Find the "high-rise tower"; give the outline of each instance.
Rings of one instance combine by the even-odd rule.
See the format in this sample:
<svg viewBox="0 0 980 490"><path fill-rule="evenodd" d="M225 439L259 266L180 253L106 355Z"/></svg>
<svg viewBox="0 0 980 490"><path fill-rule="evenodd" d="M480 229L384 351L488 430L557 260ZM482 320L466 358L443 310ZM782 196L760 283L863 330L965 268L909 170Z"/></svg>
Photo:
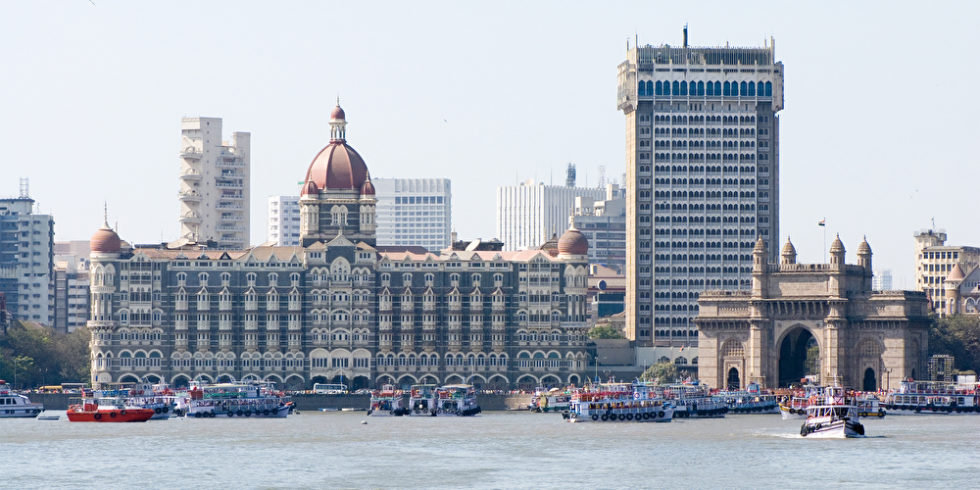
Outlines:
<svg viewBox="0 0 980 490"><path fill-rule="evenodd" d="M688 47L686 39L681 47L649 46L628 48L627 60L618 66L618 107L626 117L627 259L626 334L640 346L697 346L697 333L692 319L697 315L697 298L704 289L747 289L751 287L752 251L758 236L766 242L770 260L775 260L777 248L771 242L778 239L778 112L783 107L783 64L775 61L773 43L760 48Z"/></svg>

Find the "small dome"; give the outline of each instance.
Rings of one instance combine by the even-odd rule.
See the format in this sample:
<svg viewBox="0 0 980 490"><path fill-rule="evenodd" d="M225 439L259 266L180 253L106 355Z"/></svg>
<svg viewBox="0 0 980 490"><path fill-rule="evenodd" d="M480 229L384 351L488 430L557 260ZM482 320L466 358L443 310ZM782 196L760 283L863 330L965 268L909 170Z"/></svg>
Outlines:
<svg viewBox="0 0 980 490"><path fill-rule="evenodd" d="M954 265L954 266L948 275L945 280L946 282L955 281L962 281L965 277L963 272L958 263Z"/></svg>
<svg viewBox="0 0 980 490"><path fill-rule="evenodd" d="M761 236L762 235L759 235L756 242L754 247L753 252L765 252L766 246L765 248L765 243Z"/></svg>
<svg viewBox="0 0 980 490"><path fill-rule="evenodd" d="M371 195L371 196L375 195L375 189L369 177L364 181L361 187L360 192L361 195Z"/></svg>
<svg viewBox="0 0 980 490"><path fill-rule="evenodd" d="M346 119L344 110L340 107L338 102L338 105L331 111L330 116L330 120L344 120Z"/></svg>
<svg viewBox="0 0 980 490"><path fill-rule="evenodd" d="M121 247L121 240L117 233L110 228L107 223L94 233L90 240L90 248L91 252L104 253L116 253L120 251Z"/></svg>
<svg viewBox="0 0 980 490"><path fill-rule="evenodd" d="M582 233L573 227L567 230L558 241L557 247L559 254L570 255L587 255L588 251L588 241Z"/></svg>
<svg viewBox="0 0 980 490"><path fill-rule="evenodd" d="M845 249L843 243L840 238L838 233L830 248L830 253L844 253Z"/></svg>
<svg viewBox="0 0 980 490"><path fill-rule="evenodd" d="M797 253L795 247L792 243L789 237L787 237L787 240L783 247L780 254L786 256L790 255L795 256Z"/></svg>
<svg viewBox="0 0 980 490"><path fill-rule="evenodd" d="M301 192L301 195L316 195L320 192L315 182L311 180L306 182Z"/></svg>
<svg viewBox="0 0 980 490"><path fill-rule="evenodd" d="M865 237L860 244L857 251L858 255L871 255L872 251Z"/></svg>

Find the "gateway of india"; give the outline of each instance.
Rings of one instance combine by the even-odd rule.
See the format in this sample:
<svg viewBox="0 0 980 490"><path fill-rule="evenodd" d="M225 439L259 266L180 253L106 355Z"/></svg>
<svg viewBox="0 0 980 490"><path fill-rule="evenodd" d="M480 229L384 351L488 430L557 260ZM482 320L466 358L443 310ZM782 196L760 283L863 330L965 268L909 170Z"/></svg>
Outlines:
<svg viewBox="0 0 980 490"><path fill-rule="evenodd" d="M196 243L132 247L106 224L91 237L91 369L93 385L144 380L182 386L193 380L211 381L268 380L290 389L306 389L316 382L343 382L353 389L389 383L405 386L416 383L470 383L485 389L580 383L587 368L587 239L574 228L536 250L505 252L493 243L458 243L439 253L376 245L375 194L368 170L361 156L346 142L346 116L338 104L330 114L330 140L308 166L301 193L301 247L258 246L243 250L214 250Z"/></svg>
<svg viewBox="0 0 980 490"><path fill-rule="evenodd" d="M768 264L766 246L760 236L753 251L752 291L711 291L700 294L699 316L694 319L699 329L699 379L712 387L739 389L752 382L768 387L781 387L800 382L803 376L816 375L818 383L831 384L837 382L846 387L869 391L896 388L902 379L927 376L928 333L930 306L925 293L914 291L872 291L872 251L866 240L858 246L857 265L845 265L845 249L838 236L831 245L829 264L796 264L796 251L789 239L783 247L778 264Z"/></svg>

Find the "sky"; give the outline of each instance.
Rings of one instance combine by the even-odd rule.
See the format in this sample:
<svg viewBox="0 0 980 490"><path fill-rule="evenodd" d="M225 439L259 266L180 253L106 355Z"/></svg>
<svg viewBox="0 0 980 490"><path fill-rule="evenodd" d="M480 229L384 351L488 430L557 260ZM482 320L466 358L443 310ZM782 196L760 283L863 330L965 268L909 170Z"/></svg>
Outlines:
<svg viewBox="0 0 980 490"><path fill-rule="evenodd" d="M892 271L896 287L913 288L913 232L934 226L948 231L950 245L980 245L980 228L974 225L974 184L980 175L974 143L980 126L977 49L978 2L516 2L323 2L62 0L41 2L0 0L0 145L0 196L16 196L19 177L27 177L39 211L55 215L56 241L87 239L102 223L103 205L124 239L144 244L177 238L180 117L223 117L226 140L234 130L251 132L251 242L266 241L266 198L296 192L311 159L328 141L328 115L338 95L348 117L348 141L364 158L373 177L443 177L452 179L454 226L462 239L495 235L495 187L529 179L559 183L569 161L577 166L580 185L597 183L602 165L608 180L621 180L625 167L625 119L616 108L616 66L625 59L627 43L680 45L682 25L688 24L692 46L759 46L774 37L777 60L785 64L785 105L780 118L780 244L791 235L801 262L823 262L825 248L839 232L852 263L858 242L866 235L874 251L875 269Z"/></svg>

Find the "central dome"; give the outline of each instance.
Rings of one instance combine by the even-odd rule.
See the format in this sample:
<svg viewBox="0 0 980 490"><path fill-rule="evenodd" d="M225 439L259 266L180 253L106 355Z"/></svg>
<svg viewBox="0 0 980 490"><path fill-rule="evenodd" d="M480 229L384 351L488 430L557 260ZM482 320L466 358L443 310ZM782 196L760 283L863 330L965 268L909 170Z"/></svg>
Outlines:
<svg viewBox="0 0 980 490"><path fill-rule="evenodd" d="M366 165L363 159L351 146L346 143L346 120L345 113L339 104L331 112L330 116L331 138L330 143L319 152L310 164L305 178L304 194L308 192L309 184L313 183L319 191L338 190L353 190L360 191L368 178L368 173Z"/></svg>

